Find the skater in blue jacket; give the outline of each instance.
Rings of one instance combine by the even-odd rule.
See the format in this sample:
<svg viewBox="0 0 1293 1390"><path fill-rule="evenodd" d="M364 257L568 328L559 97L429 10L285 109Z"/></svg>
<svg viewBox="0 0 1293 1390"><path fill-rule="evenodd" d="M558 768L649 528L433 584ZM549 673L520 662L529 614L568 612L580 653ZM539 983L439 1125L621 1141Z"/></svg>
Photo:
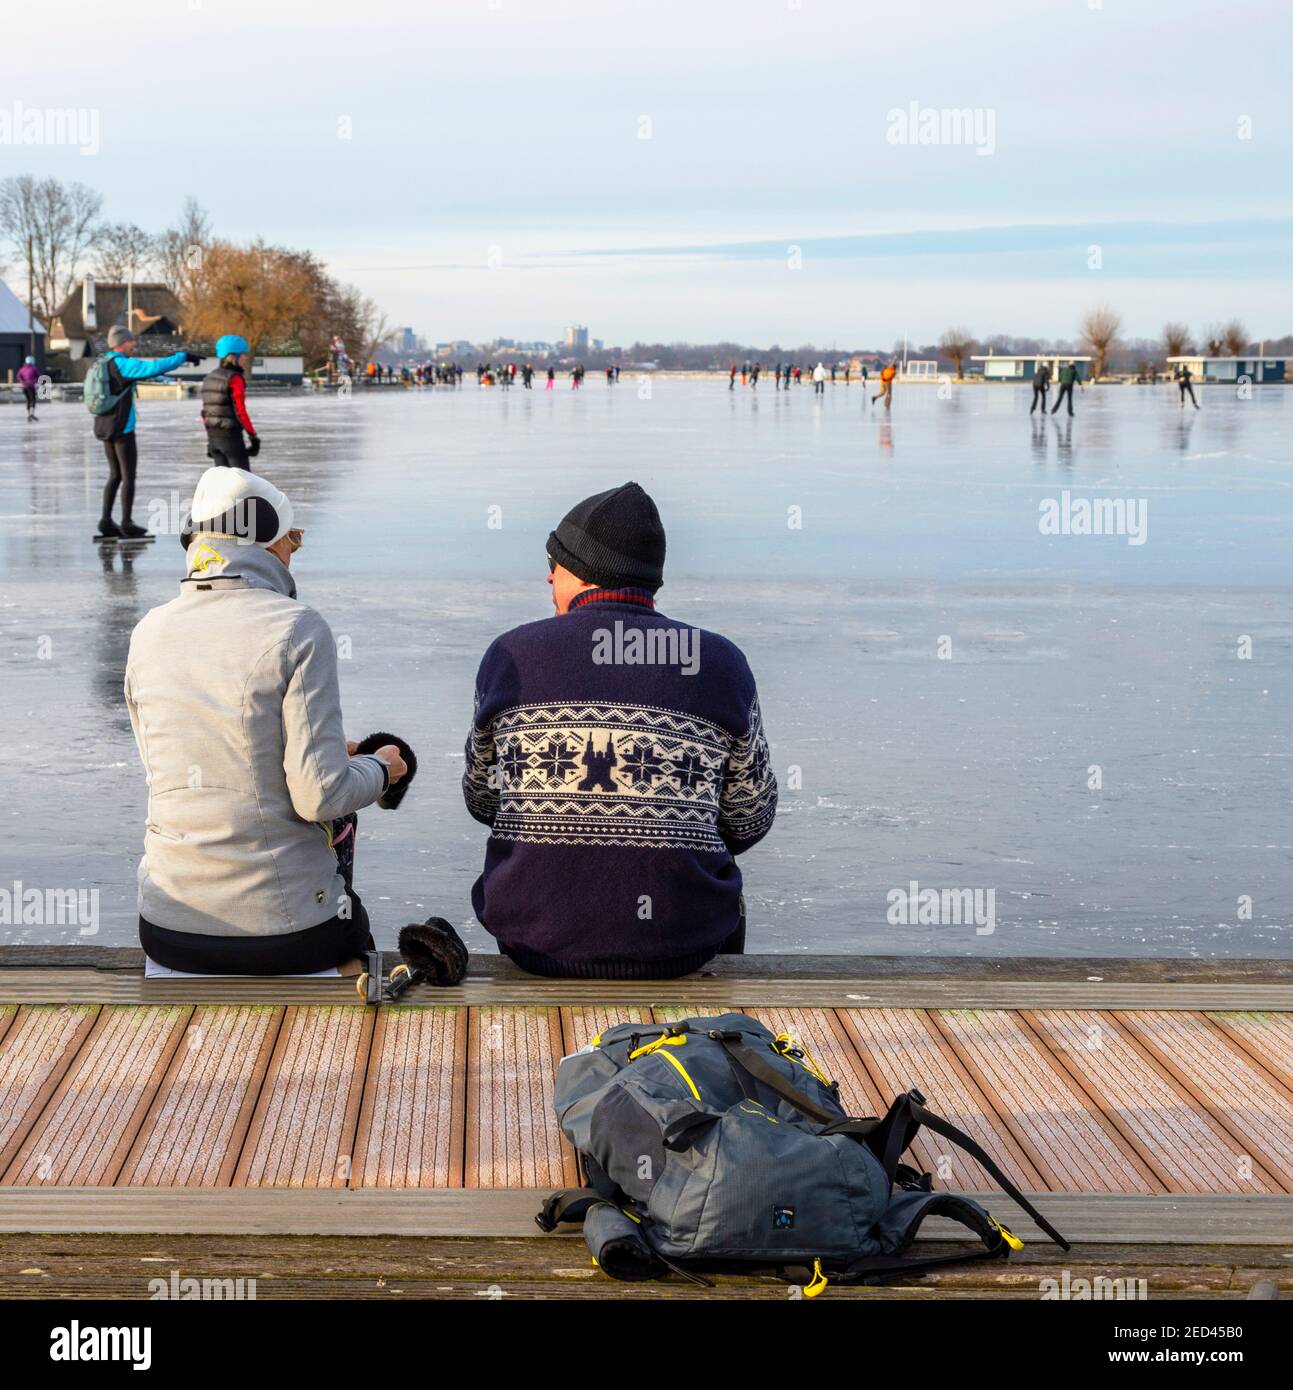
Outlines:
<svg viewBox="0 0 1293 1390"><path fill-rule="evenodd" d="M201 361L200 354L182 351L162 358L144 359L136 356L138 345L135 335L128 327L113 326L108 335L108 351L105 355L111 391L120 396L112 410L94 418L94 435L103 442L110 472L104 491L98 535L103 538L143 539L151 534L146 529L134 523L132 518L137 464L135 386L139 381L154 378L187 363L195 364ZM117 526L112 514L119 488L122 500L122 523Z"/></svg>

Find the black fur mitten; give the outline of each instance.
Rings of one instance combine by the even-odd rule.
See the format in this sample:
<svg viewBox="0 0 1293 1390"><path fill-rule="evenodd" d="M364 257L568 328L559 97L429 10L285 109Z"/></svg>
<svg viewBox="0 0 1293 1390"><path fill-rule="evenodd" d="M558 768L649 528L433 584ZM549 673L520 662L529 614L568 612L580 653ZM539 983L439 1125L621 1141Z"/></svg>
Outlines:
<svg viewBox="0 0 1293 1390"><path fill-rule="evenodd" d="M468 963L468 949L449 922L433 917L421 924L410 924L401 929L398 942L401 955L406 964L429 983L441 987L456 986L464 978Z"/></svg>
<svg viewBox="0 0 1293 1390"><path fill-rule="evenodd" d="M377 732L369 735L357 744L356 755L373 755L379 748L389 745L396 746L407 766L407 773L399 782L390 785L377 804L384 809L397 809L417 772L417 759L411 747L397 736L384 732Z"/></svg>

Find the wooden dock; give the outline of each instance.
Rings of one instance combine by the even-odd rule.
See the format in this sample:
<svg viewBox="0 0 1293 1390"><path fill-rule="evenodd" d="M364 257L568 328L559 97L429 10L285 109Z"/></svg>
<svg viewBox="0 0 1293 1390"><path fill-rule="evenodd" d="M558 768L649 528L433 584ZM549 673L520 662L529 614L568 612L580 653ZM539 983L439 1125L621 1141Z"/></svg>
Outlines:
<svg viewBox="0 0 1293 1390"><path fill-rule="evenodd" d="M1159 1295L1245 1297L1257 1283L1293 1288L1293 1121L1293 963L1013 962L733 958L685 981L633 983L535 981L498 960L474 961L467 982L452 991L415 987L398 1004L363 1007L349 981L145 981L136 951L0 950L0 1296L140 1292L149 1260L174 1259L189 1273L264 1274L260 1295L379 1296L395 1287L407 1295L640 1296L643 1290L594 1277L582 1241L540 1236L532 1220L542 1194L577 1181L575 1160L550 1111L556 1062L617 1020L657 1021L738 1009L798 1038L837 1082L851 1114L881 1114L893 1095L916 1084L935 1109L977 1138L1076 1245L1067 1258L1039 1239L1010 1264L973 1266L913 1281L907 1296L1037 1296L1042 1277L1144 1277ZM979 1193L1013 1227L1018 1214L971 1159L927 1136L916 1153L943 1186ZM776 1281L726 1280L721 1292L785 1297ZM706 1293L671 1283L652 1296Z"/></svg>

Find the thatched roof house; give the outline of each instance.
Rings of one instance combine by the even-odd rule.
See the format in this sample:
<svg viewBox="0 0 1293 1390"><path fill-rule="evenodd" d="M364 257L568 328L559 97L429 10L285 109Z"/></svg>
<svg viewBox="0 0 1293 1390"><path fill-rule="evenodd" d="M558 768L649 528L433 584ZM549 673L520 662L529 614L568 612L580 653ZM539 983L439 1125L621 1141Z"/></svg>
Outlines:
<svg viewBox="0 0 1293 1390"><path fill-rule="evenodd" d="M101 346L111 326L128 324L139 337L173 338L182 334L183 306L168 286L158 283L136 283L130 287L125 282L101 281L88 275L69 295L53 316L49 344L51 351L67 351L74 361Z"/></svg>

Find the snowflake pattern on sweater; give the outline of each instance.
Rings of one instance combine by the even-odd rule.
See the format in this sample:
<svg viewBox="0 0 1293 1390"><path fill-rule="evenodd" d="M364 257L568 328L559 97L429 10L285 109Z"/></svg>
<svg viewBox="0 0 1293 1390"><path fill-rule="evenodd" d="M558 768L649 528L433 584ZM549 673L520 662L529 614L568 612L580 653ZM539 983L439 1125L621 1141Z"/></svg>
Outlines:
<svg viewBox="0 0 1293 1390"><path fill-rule="evenodd" d="M522 706L502 712L487 730L473 729L464 786L472 813L491 822L496 837L527 842L677 848L724 854L731 843L752 842L764 834L775 816L777 793L757 701L751 707L748 732L740 738L698 716L644 706L595 704Z"/></svg>

